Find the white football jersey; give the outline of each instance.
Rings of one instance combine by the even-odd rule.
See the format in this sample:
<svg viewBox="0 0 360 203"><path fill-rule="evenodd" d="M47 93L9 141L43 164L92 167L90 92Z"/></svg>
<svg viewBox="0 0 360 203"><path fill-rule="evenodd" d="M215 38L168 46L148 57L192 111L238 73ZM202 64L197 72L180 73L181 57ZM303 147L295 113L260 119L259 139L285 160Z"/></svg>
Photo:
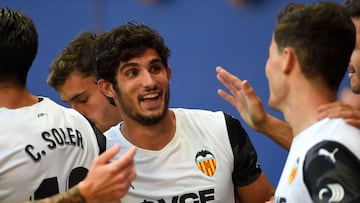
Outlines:
<svg viewBox="0 0 360 203"><path fill-rule="evenodd" d="M128 194L120 201L124 203L183 203L187 202L226 203L234 203L234 187L246 185L254 181L259 177L261 170L258 166L256 153L251 143L247 134L238 121L233 118L225 117L223 112L213 112L202 110L179 109L172 109L175 114L176 120L176 131L174 137L163 149L156 151L142 149L138 149L135 156L135 164L137 172L137 176L132 184ZM121 148L120 152L115 159L120 157L133 146L133 145L124 138L119 129L122 123L113 127L104 133L107 139L107 148L119 143Z"/></svg>
<svg viewBox="0 0 360 203"><path fill-rule="evenodd" d="M360 140L360 130L345 123L343 119L328 119L326 118L316 123L303 131L294 138L288 157L275 193L275 203L293 203L328 202L334 203L343 202L360 202Z"/></svg>
<svg viewBox="0 0 360 203"><path fill-rule="evenodd" d="M89 122L80 114L75 110L63 107L59 105L47 98L40 98L42 100L32 106L15 109L0 108L0 202L4 202L8 203L29 200L34 200L46 197L62 192L66 191L85 177L90 166L99 153L99 149L94 131Z"/></svg>

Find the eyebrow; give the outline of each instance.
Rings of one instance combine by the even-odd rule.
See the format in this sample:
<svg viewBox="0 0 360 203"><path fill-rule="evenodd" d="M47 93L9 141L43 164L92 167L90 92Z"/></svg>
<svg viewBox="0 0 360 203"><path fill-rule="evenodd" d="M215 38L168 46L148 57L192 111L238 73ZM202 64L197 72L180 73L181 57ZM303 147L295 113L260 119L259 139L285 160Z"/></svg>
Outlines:
<svg viewBox="0 0 360 203"><path fill-rule="evenodd" d="M129 67L135 67L139 66L139 64L134 62L130 62L126 63L121 66L120 66L119 70L121 71L126 68ZM147 64L151 65L159 63L163 64L160 58L156 58L152 60Z"/></svg>

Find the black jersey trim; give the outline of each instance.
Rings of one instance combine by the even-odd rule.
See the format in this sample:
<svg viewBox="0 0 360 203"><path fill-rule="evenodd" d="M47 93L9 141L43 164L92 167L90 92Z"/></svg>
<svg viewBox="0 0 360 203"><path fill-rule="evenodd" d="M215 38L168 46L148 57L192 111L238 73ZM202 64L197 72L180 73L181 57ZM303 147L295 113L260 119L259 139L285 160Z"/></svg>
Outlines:
<svg viewBox="0 0 360 203"><path fill-rule="evenodd" d="M97 141L99 148L99 154L103 153L106 149L106 138L102 132L88 119L87 119L89 122L94 131Z"/></svg>
<svg viewBox="0 0 360 203"><path fill-rule="evenodd" d="M233 182L236 187L248 185L256 180L260 175L262 171L257 161L257 154L252 144L248 135L245 130L242 126L240 122L231 115L226 113L224 113L228 134L230 142L234 157L234 169L232 174L232 178Z"/></svg>

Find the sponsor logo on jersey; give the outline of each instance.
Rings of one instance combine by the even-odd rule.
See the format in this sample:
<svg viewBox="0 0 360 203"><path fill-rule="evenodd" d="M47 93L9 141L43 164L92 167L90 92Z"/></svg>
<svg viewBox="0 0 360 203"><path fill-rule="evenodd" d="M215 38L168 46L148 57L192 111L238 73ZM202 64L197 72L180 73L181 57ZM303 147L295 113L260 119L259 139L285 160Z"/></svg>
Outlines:
<svg viewBox="0 0 360 203"><path fill-rule="evenodd" d="M216 159L214 155L210 152L206 150L202 150L196 154L195 161L197 166L202 172L208 176L213 176L216 170Z"/></svg>
<svg viewBox="0 0 360 203"><path fill-rule="evenodd" d="M197 203L204 203L213 202L215 199L215 191L212 187L211 189L202 190L197 192L186 193L178 196L174 196L170 198L164 198L156 200L150 200L146 199L140 202L143 203L186 203L190 202Z"/></svg>
<svg viewBox="0 0 360 203"><path fill-rule="evenodd" d="M288 184L291 185L297 174L299 161L299 158L297 158L296 161L292 167L290 173L288 180Z"/></svg>

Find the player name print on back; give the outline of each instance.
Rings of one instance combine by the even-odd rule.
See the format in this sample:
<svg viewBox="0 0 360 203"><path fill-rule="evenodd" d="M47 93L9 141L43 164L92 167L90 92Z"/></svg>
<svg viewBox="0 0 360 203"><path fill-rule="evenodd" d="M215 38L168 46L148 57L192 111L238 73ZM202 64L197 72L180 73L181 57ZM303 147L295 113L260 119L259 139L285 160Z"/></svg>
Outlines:
<svg viewBox="0 0 360 203"><path fill-rule="evenodd" d="M42 139L46 142L43 143L46 144L46 148L52 150L56 149L57 147L70 146L75 146L79 147L83 149L84 148L83 143L83 139L81 134L79 130L70 128L54 128L50 130L42 132L41 135ZM42 157L42 156L46 156L47 152L44 150L37 150L32 144L28 144L25 148L25 152L36 162L40 161Z"/></svg>

